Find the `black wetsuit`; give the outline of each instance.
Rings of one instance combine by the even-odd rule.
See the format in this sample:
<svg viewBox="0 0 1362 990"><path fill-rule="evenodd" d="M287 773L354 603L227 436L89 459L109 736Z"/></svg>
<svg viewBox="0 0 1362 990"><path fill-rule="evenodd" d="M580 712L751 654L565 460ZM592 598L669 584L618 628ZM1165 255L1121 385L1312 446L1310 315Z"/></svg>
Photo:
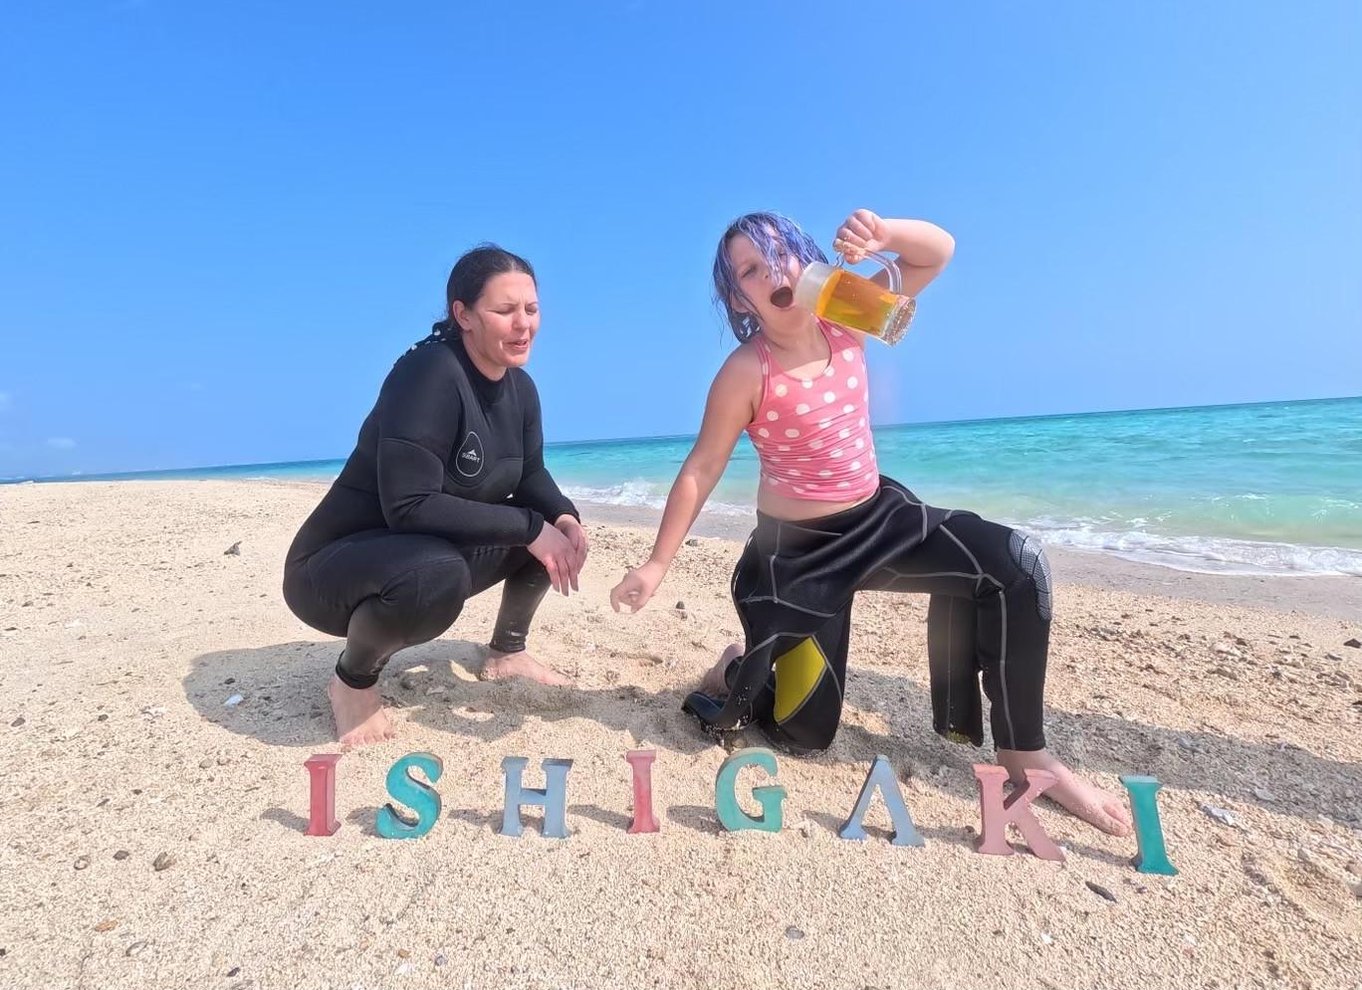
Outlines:
<svg viewBox="0 0 1362 990"><path fill-rule="evenodd" d="M482 376L467 354L459 335L438 324L431 335L398 360L384 382L376 404L361 427L356 447L327 494L301 527L288 552L283 581L284 598L298 619L323 632L348 638L336 672L352 688L371 687L386 661L399 649L433 639L452 625L468 598L501 581L506 581L491 647L509 653L524 650L530 620L551 584L546 570L526 549L545 526L564 514L579 515L543 466L539 399L530 376L513 367L497 382Z"/></svg>
<svg viewBox="0 0 1362 990"><path fill-rule="evenodd" d="M754 722L778 747L799 753L821 750L832 744L840 719L845 687L852 603L856 590L928 593L928 654L934 729L943 736L980 745L983 741L981 683L990 700L993 741L997 748L1031 751L1044 748L1043 698L1051 614L1049 566L1037 540L968 512L928 506L895 480L882 476L878 493L862 504L838 513L798 522L783 521L762 513L734 571L731 590L746 636L746 652L726 670L729 693L724 700L693 692L683 706L711 730L724 733Z"/></svg>

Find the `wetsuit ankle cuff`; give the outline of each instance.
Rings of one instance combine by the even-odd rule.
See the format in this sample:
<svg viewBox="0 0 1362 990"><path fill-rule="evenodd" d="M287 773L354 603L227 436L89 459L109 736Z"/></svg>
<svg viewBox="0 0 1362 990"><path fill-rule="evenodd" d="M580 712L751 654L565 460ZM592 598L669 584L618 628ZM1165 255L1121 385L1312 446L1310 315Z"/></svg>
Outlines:
<svg viewBox="0 0 1362 990"><path fill-rule="evenodd" d="M335 669L335 674L341 682L352 689L361 690L373 687L377 682L379 678L377 674L363 675L357 675L346 671L342 665L342 661L338 660Z"/></svg>

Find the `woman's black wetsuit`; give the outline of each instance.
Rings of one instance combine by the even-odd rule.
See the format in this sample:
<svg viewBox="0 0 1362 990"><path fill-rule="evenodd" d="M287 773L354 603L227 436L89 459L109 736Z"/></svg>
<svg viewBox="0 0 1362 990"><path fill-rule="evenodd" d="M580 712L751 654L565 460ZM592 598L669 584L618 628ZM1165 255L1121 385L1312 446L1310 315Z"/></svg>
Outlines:
<svg viewBox="0 0 1362 990"><path fill-rule="evenodd" d="M357 444L331 489L301 527L287 554L283 586L284 600L299 619L322 632L348 638L336 670L341 681L355 688L372 687L386 661L399 649L433 639L452 625L468 598L501 581L506 581L491 648L509 653L523 650L531 618L551 584L545 568L527 549L543 528L564 514L580 517L543 465L539 399L533 381L522 369L512 368L497 382L483 376L469 358L457 329L438 323L431 335L400 358L385 380L376 404L361 427Z"/></svg>

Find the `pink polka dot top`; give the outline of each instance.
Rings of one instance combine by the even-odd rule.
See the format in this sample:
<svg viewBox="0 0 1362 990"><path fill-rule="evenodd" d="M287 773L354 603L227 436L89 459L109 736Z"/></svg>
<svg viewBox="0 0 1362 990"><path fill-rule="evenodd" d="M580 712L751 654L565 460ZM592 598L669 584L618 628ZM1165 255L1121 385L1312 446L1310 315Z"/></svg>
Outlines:
<svg viewBox="0 0 1362 990"><path fill-rule="evenodd" d="M825 369L807 381L780 369L761 334L754 337L763 373L763 392L758 411L746 430L761 460L761 485L776 495L819 501L853 501L867 497L878 488L879 480L873 440L868 421L867 375L863 347L850 333L821 319L817 322L830 347L831 357Z"/></svg>

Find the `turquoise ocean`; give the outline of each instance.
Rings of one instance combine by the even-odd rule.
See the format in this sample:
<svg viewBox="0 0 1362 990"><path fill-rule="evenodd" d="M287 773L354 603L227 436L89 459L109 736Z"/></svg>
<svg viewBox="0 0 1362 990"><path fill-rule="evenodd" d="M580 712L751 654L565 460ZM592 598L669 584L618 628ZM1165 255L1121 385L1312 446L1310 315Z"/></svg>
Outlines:
<svg viewBox="0 0 1362 990"><path fill-rule="evenodd" d="M1362 574L1362 397L876 427L874 431L881 472L897 478L930 504L967 509L1038 535L1046 544L1098 551L1190 570L1266 574ZM547 445L545 459L561 487L579 503L660 509L692 437L661 437ZM95 476L80 480L246 478L328 480L337 475L342 459ZM744 436L706 511L738 518L752 515L757 477L755 454Z"/></svg>

